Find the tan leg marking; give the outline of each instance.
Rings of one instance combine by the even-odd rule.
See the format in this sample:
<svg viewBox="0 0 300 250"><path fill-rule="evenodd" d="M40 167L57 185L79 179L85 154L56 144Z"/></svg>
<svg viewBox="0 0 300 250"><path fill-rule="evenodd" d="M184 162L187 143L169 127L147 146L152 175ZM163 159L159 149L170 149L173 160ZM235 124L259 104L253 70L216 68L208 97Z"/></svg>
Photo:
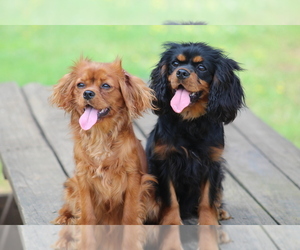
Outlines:
<svg viewBox="0 0 300 250"><path fill-rule="evenodd" d="M171 181L170 180L169 188L170 186L171 200L171 206L167 208L166 207L164 212L163 210L163 216L162 220L160 224L165 225L182 225L182 221L181 220L179 206L176 195L174 187Z"/></svg>
<svg viewBox="0 0 300 250"><path fill-rule="evenodd" d="M198 221L199 225L218 225L218 217L216 207L215 209L214 204L212 208L210 205L209 193L210 185L209 181L207 181L202 190L201 195L201 200L199 206Z"/></svg>

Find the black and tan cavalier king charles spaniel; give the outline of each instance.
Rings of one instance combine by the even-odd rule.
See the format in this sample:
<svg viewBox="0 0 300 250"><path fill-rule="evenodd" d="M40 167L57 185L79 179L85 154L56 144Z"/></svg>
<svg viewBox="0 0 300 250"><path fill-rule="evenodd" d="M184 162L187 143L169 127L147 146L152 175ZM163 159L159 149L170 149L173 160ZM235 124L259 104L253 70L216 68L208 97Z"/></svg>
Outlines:
<svg viewBox="0 0 300 250"><path fill-rule="evenodd" d="M146 148L150 174L157 176L156 198L158 214L155 223L164 224L181 224L184 219L197 217L199 225L217 225L219 220L231 218L222 207L222 181L224 177L222 155L224 147L224 133L223 124L228 124L234 120L239 109L244 106L244 92L235 71L242 70L238 63L224 55L223 51L211 47L204 43L166 43L160 60L151 74L150 86L156 93L157 100L155 104L157 108L154 112L158 117L158 121L148 139Z"/></svg>

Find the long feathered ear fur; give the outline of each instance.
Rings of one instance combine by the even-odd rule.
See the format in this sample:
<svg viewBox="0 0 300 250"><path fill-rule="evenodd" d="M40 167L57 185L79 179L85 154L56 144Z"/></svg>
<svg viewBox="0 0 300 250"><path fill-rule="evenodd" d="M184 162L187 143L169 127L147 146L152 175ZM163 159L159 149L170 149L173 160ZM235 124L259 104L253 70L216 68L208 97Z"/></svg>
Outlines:
<svg viewBox="0 0 300 250"><path fill-rule="evenodd" d="M74 78L71 73L69 73L65 75L59 80L58 84L53 87L53 92L49 99L51 103L63 109L67 112L71 112L74 106L73 92L74 86Z"/></svg>
<svg viewBox="0 0 300 250"><path fill-rule="evenodd" d="M147 109L153 108L152 107L152 102L155 98L155 97L152 90L151 89L147 87L145 82L139 78L130 74L124 70L123 70L125 77L124 79L120 81L120 86L123 97L131 118L135 119L142 115L143 112ZM120 70L121 68L121 61L122 60L118 59L114 62L119 64Z"/></svg>
<svg viewBox="0 0 300 250"><path fill-rule="evenodd" d="M168 71L167 67L167 63L162 59L160 61L152 71L150 77L150 88L154 90L156 98L157 99L153 101L153 105L155 106L154 113L158 115L163 113L170 109L170 105L169 104L171 97L171 93L168 93L169 88L168 87L167 71Z"/></svg>
<svg viewBox="0 0 300 250"><path fill-rule="evenodd" d="M238 63L231 59L222 57L218 63L212 84L210 88L209 98L207 110L207 114L212 114L212 117L216 117L218 121L223 122L227 124L231 122L235 119L238 110L245 105L244 100L244 94L239 78L235 75L234 71L238 70L242 70Z"/></svg>
<svg viewBox="0 0 300 250"><path fill-rule="evenodd" d="M90 59L81 56L79 60L71 67L70 66L71 72L65 75L59 80L58 84L54 85L53 90L53 92L49 99L50 103L64 110L69 113L70 112L74 109L75 105L75 101L73 91L74 93L75 83L76 77L74 72L79 68L86 64L90 62Z"/></svg>

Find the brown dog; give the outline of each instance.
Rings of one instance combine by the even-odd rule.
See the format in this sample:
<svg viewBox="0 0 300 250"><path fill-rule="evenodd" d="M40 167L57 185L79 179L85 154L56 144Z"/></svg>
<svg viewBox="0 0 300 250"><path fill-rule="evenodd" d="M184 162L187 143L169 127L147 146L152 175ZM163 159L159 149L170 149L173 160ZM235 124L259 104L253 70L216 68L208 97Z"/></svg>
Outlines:
<svg viewBox="0 0 300 250"><path fill-rule="evenodd" d="M150 175L144 174L147 170L145 154L140 142L135 136L132 124L132 119L141 116L142 112L151 107L153 96L151 91L142 80L125 72L121 66L121 60L117 59L111 63L103 63L93 62L88 59L81 59L71 68L71 72L65 75L54 88L53 94L51 98L51 102L71 114L71 127L75 143L74 148L74 154L76 165L75 176L67 180L65 184L65 198L66 202L59 212L59 217L52 223L59 224L142 224L146 218L146 207L143 202L149 191L151 181L155 181Z"/></svg>

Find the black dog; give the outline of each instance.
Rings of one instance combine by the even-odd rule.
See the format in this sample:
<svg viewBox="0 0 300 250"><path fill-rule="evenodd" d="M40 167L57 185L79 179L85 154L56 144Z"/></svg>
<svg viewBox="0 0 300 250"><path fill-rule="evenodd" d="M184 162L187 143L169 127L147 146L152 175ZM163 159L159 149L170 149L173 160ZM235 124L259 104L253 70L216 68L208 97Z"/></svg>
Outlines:
<svg viewBox="0 0 300 250"><path fill-rule="evenodd" d="M226 57L221 50L215 49L203 43L166 43L165 47L166 51L162 53L161 59L152 72L150 86L156 93L157 100L155 104L158 109L154 111L159 117L156 125L149 137L146 150L148 159L150 173L156 176L158 180L156 191L156 198L160 208L156 223L165 224L181 224L182 220L197 216L199 225L216 225L220 219L228 219L229 215L222 209L222 181L224 176L222 164L223 162L222 155L224 147L224 134L223 123L228 124L234 120L238 111L244 104L244 94L239 79L233 72L241 69L237 62Z"/></svg>

